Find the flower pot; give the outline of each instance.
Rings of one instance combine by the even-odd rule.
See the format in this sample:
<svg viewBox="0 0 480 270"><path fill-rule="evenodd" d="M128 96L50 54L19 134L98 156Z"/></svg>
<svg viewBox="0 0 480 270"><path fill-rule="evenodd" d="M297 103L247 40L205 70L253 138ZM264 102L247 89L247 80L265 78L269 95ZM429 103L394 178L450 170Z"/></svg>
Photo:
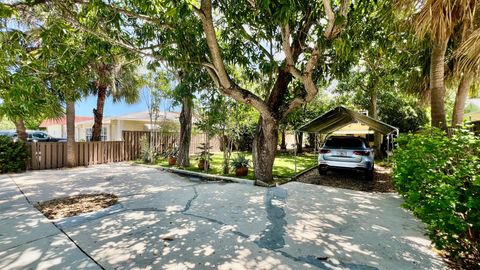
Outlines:
<svg viewBox="0 0 480 270"><path fill-rule="evenodd" d="M235 175L238 177L240 177L248 175L248 167L239 167L235 169Z"/></svg>
<svg viewBox="0 0 480 270"><path fill-rule="evenodd" d="M198 164L198 168L201 170L204 170L205 168L205 164L207 164L207 169L209 169L210 165L207 161L203 160L199 160Z"/></svg>
<svg viewBox="0 0 480 270"><path fill-rule="evenodd" d="M176 164L177 158L172 156L168 157L168 162L169 166L177 165Z"/></svg>

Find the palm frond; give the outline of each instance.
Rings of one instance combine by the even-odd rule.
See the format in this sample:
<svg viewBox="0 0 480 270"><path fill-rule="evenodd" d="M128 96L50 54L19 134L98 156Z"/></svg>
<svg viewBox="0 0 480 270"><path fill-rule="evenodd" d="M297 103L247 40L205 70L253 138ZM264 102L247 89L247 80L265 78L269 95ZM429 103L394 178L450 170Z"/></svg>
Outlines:
<svg viewBox="0 0 480 270"><path fill-rule="evenodd" d="M464 23L471 23L474 17L476 4L477 4L478 0L426 0L415 17L414 24L415 34L420 37L429 36L436 41L442 41L448 39L457 25Z"/></svg>
<svg viewBox="0 0 480 270"><path fill-rule="evenodd" d="M480 65L480 28L474 31L459 47L456 51L454 55L457 60L457 69L461 72L465 72L469 71L473 72L478 73Z"/></svg>

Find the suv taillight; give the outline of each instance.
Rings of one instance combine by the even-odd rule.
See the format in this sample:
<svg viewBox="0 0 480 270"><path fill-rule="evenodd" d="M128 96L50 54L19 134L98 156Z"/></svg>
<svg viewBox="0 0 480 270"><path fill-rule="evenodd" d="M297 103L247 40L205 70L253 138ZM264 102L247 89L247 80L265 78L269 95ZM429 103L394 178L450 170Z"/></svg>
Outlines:
<svg viewBox="0 0 480 270"><path fill-rule="evenodd" d="M367 156L371 153L368 151L354 151L353 154L355 155L366 156Z"/></svg>
<svg viewBox="0 0 480 270"><path fill-rule="evenodd" d="M320 154L326 154L331 152L331 150L321 149L320 152Z"/></svg>

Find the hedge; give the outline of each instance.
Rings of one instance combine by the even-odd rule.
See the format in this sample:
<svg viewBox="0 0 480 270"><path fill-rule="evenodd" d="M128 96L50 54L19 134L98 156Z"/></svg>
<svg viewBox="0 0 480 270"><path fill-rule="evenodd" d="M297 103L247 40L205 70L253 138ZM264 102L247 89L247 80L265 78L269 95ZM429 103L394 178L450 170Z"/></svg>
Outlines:
<svg viewBox="0 0 480 270"><path fill-rule="evenodd" d="M471 268L479 265L480 259L480 138L465 130L457 130L450 139L443 131L436 129L429 129L417 134L409 134L398 139L399 146L394 156L394 183L398 192L403 195L405 201L404 206L410 210L426 224L428 234L437 249L445 250L448 256L462 267Z"/></svg>
<svg viewBox="0 0 480 270"><path fill-rule="evenodd" d="M28 156L27 147L25 143L21 141L13 142L11 138L4 136L0 136L0 173L21 172L26 170L26 164Z"/></svg>

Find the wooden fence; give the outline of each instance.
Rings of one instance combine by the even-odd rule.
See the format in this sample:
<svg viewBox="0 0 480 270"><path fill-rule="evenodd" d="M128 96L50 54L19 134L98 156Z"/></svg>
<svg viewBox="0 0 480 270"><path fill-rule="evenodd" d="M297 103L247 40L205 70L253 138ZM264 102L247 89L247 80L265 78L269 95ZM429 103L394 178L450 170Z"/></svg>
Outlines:
<svg viewBox="0 0 480 270"><path fill-rule="evenodd" d="M106 142L75 142L76 166L84 166L129 160L125 158L124 143L123 141L110 141ZM66 167L67 150L65 142L37 142L28 144L30 156L27 166L30 170L51 169Z"/></svg>
<svg viewBox="0 0 480 270"><path fill-rule="evenodd" d="M143 139L147 143L152 143L156 149L157 152L162 153L166 150L173 147L178 147L179 139L179 133L152 133L152 136L150 136L150 131L123 131L122 135L125 143L125 152L128 158L128 160L140 158L141 152L141 143ZM203 142L204 144L206 139L204 133L192 135L190 143L190 153L194 154L200 151L198 148ZM210 139L211 152L216 152L220 151L220 141L218 137L214 137Z"/></svg>
<svg viewBox="0 0 480 270"><path fill-rule="evenodd" d="M124 141L86 142L75 142L76 166L84 166L114 162L129 161L141 158L141 144L143 138L148 143L151 139L151 143L155 146L157 151L161 153L170 148L178 145L179 133L154 133L151 138L148 131L124 131L123 134ZM51 169L66 167L67 150L65 142L38 142L34 143L28 143L29 153L30 157L26 168L30 170ZM198 134L191 137L190 152L192 155L200 151L196 148L205 142L205 134ZM220 151L220 141L217 137L210 139L211 152Z"/></svg>

